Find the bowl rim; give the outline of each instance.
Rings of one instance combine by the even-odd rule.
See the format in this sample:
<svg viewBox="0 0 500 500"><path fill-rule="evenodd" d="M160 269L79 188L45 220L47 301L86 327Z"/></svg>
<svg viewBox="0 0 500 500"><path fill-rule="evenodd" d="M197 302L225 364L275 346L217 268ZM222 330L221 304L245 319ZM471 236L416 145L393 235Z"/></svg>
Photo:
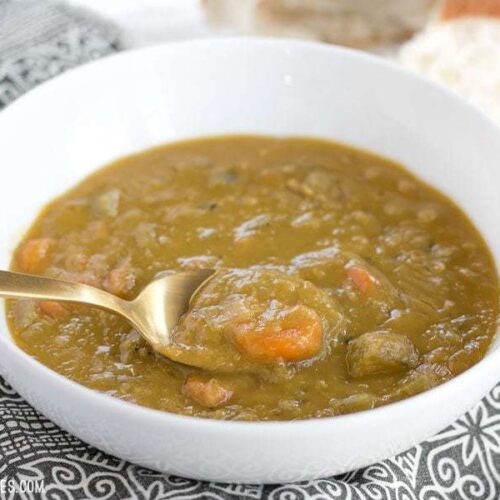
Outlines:
<svg viewBox="0 0 500 500"><path fill-rule="evenodd" d="M291 426L296 430L304 430L313 426L316 430L321 431L338 423L362 424L369 428L370 419L390 418L391 414L399 410L409 411L432 393L438 397L459 386L465 378L484 370L495 362L496 358L500 358L500 348L495 352L491 351L491 345L483 358L464 372L441 384L422 393L372 409L336 416L289 420L244 421L236 420L221 420L173 413L144 406L117 398L87 387L64 376L35 359L20 348L15 342L5 321L7 335L0 335L0 345L19 358L31 369L72 391L84 402L91 401L97 406L107 406L109 410L133 415L144 420L148 419L163 424L177 425L199 430L226 431L230 428L235 431L255 432L260 433L265 429L277 433L287 433ZM60 85L65 85L67 80L78 77L80 73L98 72L100 67L124 60L132 60L147 54L174 51L179 47L195 49L200 46L237 46L252 47L265 46L273 50L277 49L322 51L357 60L364 65L382 68L387 71L401 75L405 78L418 81L423 85L435 89L448 99L455 101L456 105L474 114L488 126L496 128L500 141L500 129L495 121L458 94L448 88L443 84L431 80L391 61L359 50L319 42L267 37L240 37L209 38L174 41L151 46L132 49L108 55L99 59L68 70L30 90L5 108L0 115L0 122L5 121L18 108L44 92L45 88ZM4 299L0 314L1 320L6 320L6 301ZM498 272L498 259L492 254ZM499 334L499 327L493 341Z"/></svg>

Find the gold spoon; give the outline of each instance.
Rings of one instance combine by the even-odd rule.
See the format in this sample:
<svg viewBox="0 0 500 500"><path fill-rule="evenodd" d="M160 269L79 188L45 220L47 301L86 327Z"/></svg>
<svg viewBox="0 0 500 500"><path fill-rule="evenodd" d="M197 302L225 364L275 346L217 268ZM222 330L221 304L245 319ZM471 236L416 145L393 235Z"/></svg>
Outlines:
<svg viewBox="0 0 500 500"><path fill-rule="evenodd" d="M17 299L26 298L80 303L98 307L121 315L132 324L155 351L177 362L202 368L209 368L200 356L188 349L177 346L172 342L171 333L181 316L187 311L192 297L216 272L212 268L173 274L160 274L144 288L134 300L128 301L94 287L82 284L15 272L0 271L0 297Z"/></svg>

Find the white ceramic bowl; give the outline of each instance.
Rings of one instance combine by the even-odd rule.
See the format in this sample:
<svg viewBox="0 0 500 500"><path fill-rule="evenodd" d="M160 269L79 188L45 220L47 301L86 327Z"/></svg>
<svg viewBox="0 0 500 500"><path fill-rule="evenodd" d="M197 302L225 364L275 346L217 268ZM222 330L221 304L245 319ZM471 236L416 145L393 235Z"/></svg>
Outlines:
<svg viewBox="0 0 500 500"><path fill-rule="evenodd" d="M459 202L486 237L498 263L500 259L500 233L497 219L500 212L500 133L491 122L452 94L383 61L353 51L300 42L243 39L179 43L120 54L70 72L30 92L0 114L0 267L6 268L17 240L43 204L100 166L122 155L161 143L189 137L229 133L247 133L320 136L362 147L397 160ZM399 453L445 427L482 397L500 378L500 347L497 341L485 359L459 377L419 396L375 410L340 417L281 423L248 423L211 421L154 411L108 397L73 383L39 364L15 346L9 336L3 311L0 318L1 373L29 402L57 424L91 444L107 452L154 469L207 480L247 482L279 482L303 480L347 471Z"/></svg>

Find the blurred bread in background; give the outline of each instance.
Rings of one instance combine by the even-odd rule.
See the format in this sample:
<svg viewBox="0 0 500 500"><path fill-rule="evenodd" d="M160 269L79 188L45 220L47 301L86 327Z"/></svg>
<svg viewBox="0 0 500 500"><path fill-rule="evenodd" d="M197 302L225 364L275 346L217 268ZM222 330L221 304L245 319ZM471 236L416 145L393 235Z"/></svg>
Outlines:
<svg viewBox="0 0 500 500"><path fill-rule="evenodd" d="M395 44L410 37L427 23L432 7L436 4L436 0L202 0L207 18L212 25L221 26L230 26L243 33L312 39L355 47L364 48Z"/></svg>
<svg viewBox="0 0 500 500"><path fill-rule="evenodd" d="M200 0L208 24L217 28L223 28L245 34L251 34L257 0Z"/></svg>
<svg viewBox="0 0 500 500"><path fill-rule="evenodd" d="M500 123L500 0L201 0L208 20L214 26L230 28L233 32L247 34L281 36L312 39L380 52L391 57L395 57L405 66L444 84L466 97Z"/></svg>
<svg viewBox="0 0 500 500"><path fill-rule="evenodd" d="M500 0L445 0L436 20L422 32L400 49L399 59L402 64L448 86L468 99L500 123Z"/></svg>

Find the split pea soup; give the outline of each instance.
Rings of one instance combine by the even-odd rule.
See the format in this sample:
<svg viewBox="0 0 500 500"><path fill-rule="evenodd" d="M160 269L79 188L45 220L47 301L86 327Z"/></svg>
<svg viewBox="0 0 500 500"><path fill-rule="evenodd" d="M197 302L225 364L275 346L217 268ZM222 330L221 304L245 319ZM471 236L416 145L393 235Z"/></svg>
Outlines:
<svg viewBox="0 0 500 500"><path fill-rule="evenodd" d="M208 268L219 271L199 292L172 334L179 347L213 359L212 369L205 371L178 364L155 354L126 321L108 312L84 306L46 301L9 301L8 316L12 336L21 348L54 371L90 388L127 401L169 412L221 419L256 420L286 420L333 416L377 407L412 396L451 379L482 359L497 330L499 291L497 271L487 246L473 224L455 203L390 160L366 152L322 140L247 136L227 136L170 144L126 157L100 170L45 207L15 252L11 269L93 285L130 300L159 273Z"/></svg>

